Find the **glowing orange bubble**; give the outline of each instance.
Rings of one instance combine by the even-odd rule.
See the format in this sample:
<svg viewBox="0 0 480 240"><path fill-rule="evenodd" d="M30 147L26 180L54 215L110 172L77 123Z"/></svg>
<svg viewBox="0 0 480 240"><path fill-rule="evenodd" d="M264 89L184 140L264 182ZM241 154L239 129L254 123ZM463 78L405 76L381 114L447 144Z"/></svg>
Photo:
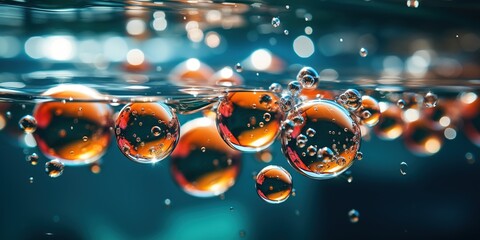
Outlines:
<svg viewBox="0 0 480 240"><path fill-rule="evenodd" d="M174 149L178 141L180 129L178 119L175 114L171 111L169 107L161 103L129 103L121 111L115 123L115 128L116 142L119 148L126 157L133 161L141 163L155 163L167 157Z"/></svg>
<svg viewBox="0 0 480 240"><path fill-rule="evenodd" d="M334 101L326 100L313 100L301 104L297 107L297 111L290 112L284 122L281 138L282 142L282 150L290 164L299 172L308 177L315 179L326 179L334 177L346 170L352 165L360 145L361 138L358 124L353 120L348 111Z"/></svg>
<svg viewBox="0 0 480 240"><path fill-rule="evenodd" d="M273 143L280 130L280 124L283 117L283 113L278 104L279 99L277 95L269 92L259 91L247 91L243 92L229 92L220 103L217 110L217 124L219 132L223 139L231 146L236 149L244 151L259 151L266 148Z"/></svg>
<svg viewBox="0 0 480 240"><path fill-rule="evenodd" d="M411 122L407 124L403 136L406 145L409 150L416 155L421 156L429 156L439 152L443 144L443 139L441 135L430 126L432 125L423 120L416 120L418 121Z"/></svg>
<svg viewBox="0 0 480 240"><path fill-rule="evenodd" d="M185 192L191 195L199 197L210 197L219 195L227 191L235 182L240 170L240 166L241 152L234 150L225 143L218 133L214 120L206 117L202 117L190 121L183 125L181 131L181 136L178 144L171 156L171 172L174 179Z"/></svg>
<svg viewBox="0 0 480 240"><path fill-rule="evenodd" d="M381 115L379 104L375 99L369 96L363 94L362 98L361 105L356 111L358 117L359 117L362 124L366 125L371 127L377 124L380 119Z"/></svg>
<svg viewBox="0 0 480 240"><path fill-rule="evenodd" d="M270 165L261 170L258 174L256 178L256 186L257 194L265 201L269 203L279 203L283 202L288 199L288 198L292 192L293 187L292 178L290 174L283 168L278 166Z"/></svg>
<svg viewBox="0 0 480 240"><path fill-rule="evenodd" d="M68 165L84 164L92 162L101 157L106 151L110 142L110 128L112 124L111 118L112 112L107 104L90 102L93 100L98 100L102 99L102 95L95 90L82 85L66 84L53 87L41 95L59 99L65 99L63 101L47 102L37 104L34 110L33 116L37 121L37 129L34 134L35 139L41 151L49 158L55 158ZM80 101L91 101L89 102L78 102Z"/></svg>
<svg viewBox="0 0 480 240"><path fill-rule="evenodd" d="M386 109L382 112L382 116L376 126L375 124L374 130L377 136L382 139L387 140L392 140L397 138L403 134L404 124L402 118L402 110L394 104L388 104Z"/></svg>

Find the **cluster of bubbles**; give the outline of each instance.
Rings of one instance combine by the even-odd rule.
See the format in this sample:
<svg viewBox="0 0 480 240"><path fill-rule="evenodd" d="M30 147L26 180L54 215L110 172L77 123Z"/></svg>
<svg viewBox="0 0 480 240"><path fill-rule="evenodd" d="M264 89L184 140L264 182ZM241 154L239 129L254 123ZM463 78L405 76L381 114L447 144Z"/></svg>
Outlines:
<svg viewBox="0 0 480 240"><path fill-rule="evenodd" d="M342 92L319 89L320 77L316 70L310 67L303 67L294 79L285 86L273 82L267 90L227 90L215 106L206 112L205 117L195 119L180 126L175 109L160 102L133 102L126 104L115 116L110 105L104 101L105 97L93 89L81 85L65 84L51 88L41 95L58 100L41 102L36 105L32 115L26 115L18 121L20 129L34 137L42 154L52 161L45 163L45 170L51 178L60 176L65 166L90 164L92 173L100 173L99 160L107 150L112 132L115 136L117 146L128 159L138 163L155 164L171 155L171 174L174 181L188 194L200 197L220 196L234 185L240 171L241 152L255 152L260 160L267 163L273 159L266 150L278 138L287 161L296 171L309 178L320 180L333 178L346 171L355 161L365 158L360 151L361 138L373 130L380 138L390 140L403 136L407 147L420 155L430 155L439 151L443 141L438 132L445 130L445 134L451 134L459 118L451 113L452 108L462 112L467 135L475 144L480 145L480 129L478 125L480 100L475 93L464 93L460 97L462 105L458 107L446 101L439 102L436 94L428 92L424 95L408 93L384 96L385 101L379 102L371 95L364 95L355 89L348 89ZM278 203L285 201L292 193L293 187L290 174L284 169L276 166L268 166L255 177L258 195L267 202ZM39 156L34 153L25 158L32 165L38 165ZM400 170L402 176L406 174L407 163L401 163ZM239 73L243 68L237 63L235 70Z"/></svg>

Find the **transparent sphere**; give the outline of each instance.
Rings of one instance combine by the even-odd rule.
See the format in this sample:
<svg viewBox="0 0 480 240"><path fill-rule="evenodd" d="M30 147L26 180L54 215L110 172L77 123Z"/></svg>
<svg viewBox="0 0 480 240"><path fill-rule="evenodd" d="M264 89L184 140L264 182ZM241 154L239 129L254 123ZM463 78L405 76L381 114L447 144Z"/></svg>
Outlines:
<svg viewBox="0 0 480 240"><path fill-rule="evenodd" d="M57 160L51 160L45 164L45 171L50 177L54 178L58 177L62 175L64 170L64 164L61 162Z"/></svg>
<svg viewBox="0 0 480 240"><path fill-rule="evenodd" d="M216 127L215 121L207 117L202 117L190 121L181 126L181 135L177 146L171 155L170 168L172 176L176 183L188 194L199 197L208 197L217 196L225 192L234 185L240 171L241 159L241 152L235 150L226 144L220 136Z"/></svg>
<svg viewBox="0 0 480 240"><path fill-rule="evenodd" d="M259 151L264 149L271 145L280 131L280 124L283 117L283 113L278 105L279 97L273 93L261 91L243 91L239 92L230 92L221 100L217 109L217 116L216 121L218 130L221 136L228 145L238 150L245 151Z"/></svg>
<svg viewBox="0 0 480 240"><path fill-rule="evenodd" d="M34 110L33 115L37 122L37 127L34 136L40 150L49 158L55 158L67 165L88 164L100 158L106 151L109 145L111 136L110 128L112 125L112 112L108 104L91 102L95 100L103 100L103 96L95 90L82 85L67 84L54 87L46 91L42 96L55 98L59 101L45 102L37 104Z"/></svg>
<svg viewBox="0 0 480 240"><path fill-rule="evenodd" d="M359 116L361 124L371 127L377 124L380 119L381 115L379 103L373 98L369 96L365 95L361 97L361 106L357 109L356 113L358 117Z"/></svg>
<svg viewBox="0 0 480 240"><path fill-rule="evenodd" d="M37 126L37 122L35 118L34 117L30 115L26 115L19 120L19 127L26 133L32 133L36 130Z"/></svg>
<svg viewBox="0 0 480 240"><path fill-rule="evenodd" d="M397 106L392 104L388 104L385 110L381 113L381 117L378 123L375 125L374 130L377 136L382 139L387 140L392 140L397 138L401 136L404 128L404 124L402 118L402 110Z"/></svg>
<svg viewBox="0 0 480 240"><path fill-rule="evenodd" d="M361 106L362 102L362 95L355 89L349 89L337 97L337 102L342 105L347 109L351 111L355 111Z"/></svg>
<svg viewBox="0 0 480 240"><path fill-rule="evenodd" d="M429 156L439 152L443 144L443 138L439 132L434 130L431 125L426 121L422 119L413 122L407 123L403 136L406 145L409 150L416 155L421 156Z"/></svg>
<svg viewBox="0 0 480 240"><path fill-rule="evenodd" d="M306 89L314 89L318 86L319 75L316 70L311 67L303 67L298 73L296 77L296 80L301 83L302 87Z"/></svg>
<svg viewBox="0 0 480 240"><path fill-rule="evenodd" d="M179 137L180 125L176 115L172 112L170 108L162 103L129 103L120 112L115 124L115 132L117 145L125 156L131 160L140 163L155 163L164 159L172 152L176 145Z"/></svg>
<svg viewBox="0 0 480 240"><path fill-rule="evenodd" d="M352 165L360 145L361 137L360 128L350 115L348 111L334 101L326 100L313 100L301 104L297 106L297 111L289 113L284 124L281 139L283 152L286 156L290 164L299 172L308 177L315 179L326 179L334 177L346 170ZM291 124L299 116L303 117L303 122ZM317 154L311 154L315 150Z"/></svg>
<svg viewBox="0 0 480 240"><path fill-rule="evenodd" d="M257 174L256 179L256 186L257 194L265 201L269 203L281 203L287 200L292 192L293 187L292 178L290 174L283 168L279 166L271 165L264 168Z"/></svg>

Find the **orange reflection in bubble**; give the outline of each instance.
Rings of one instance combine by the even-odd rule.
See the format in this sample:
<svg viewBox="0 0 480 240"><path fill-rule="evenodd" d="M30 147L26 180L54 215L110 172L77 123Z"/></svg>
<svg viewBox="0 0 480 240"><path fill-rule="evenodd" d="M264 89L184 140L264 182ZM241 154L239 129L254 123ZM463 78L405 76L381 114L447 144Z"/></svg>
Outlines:
<svg viewBox="0 0 480 240"><path fill-rule="evenodd" d="M407 124L403 137L406 145L409 150L413 153L420 156L429 156L439 152L443 144L443 139L439 133L439 132L434 130L430 124L424 120L416 120L418 121L411 122Z"/></svg>
<svg viewBox="0 0 480 240"><path fill-rule="evenodd" d="M219 195L225 192L233 186L240 170L240 163L241 153L229 147L222 139L218 133L215 122L211 119L206 117L202 117L193 120L183 125L181 131L181 136L178 144L171 156L171 172L174 179L186 193L199 197L210 197Z"/></svg>
<svg viewBox="0 0 480 240"><path fill-rule="evenodd" d="M283 202L288 199L291 193L293 188L292 177L286 170L281 167L273 165L270 165L261 170L258 174L256 178L256 184L257 194L264 200L269 203L279 203Z"/></svg>
<svg viewBox="0 0 480 240"><path fill-rule="evenodd" d="M141 163L154 163L164 159L172 152L178 142L179 134L179 124L178 119L175 114L171 111L169 107L161 103L129 103L120 112L118 117L115 122L115 132L117 144L119 148L126 157L133 161Z"/></svg>
<svg viewBox="0 0 480 240"><path fill-rule="evenodd" d="M107 149L110 142L110 128L112 124L111 118L112 112L107 104L88 102L77 102L80 101L89 101L102 99L101 95L93 89L80 85L59 85L48 90L41 95L64 100L61 102L50 102L40 103L36 105L33 115L37 122L37 129L34 134L34 136L41 151L49 158L56 158L66 164L84 164L92 162L96 160L104 154Z"/></svg>
<svg viewBox="0 0 480 240"><path fill-rule="evenodd" d="M374 130L377 136L382 139L387 140L392 140L397 138L403 134L404 124L402 118L402 110L397 106L392 104L388 104L385 110L381 113L382 115L377 125L375 125Z"/></svg>
<svg viewBox="0 0 480 240"><path fill-rule="evenodd" d="M244 151L258 151L264 149L273 143L280 130L280 123L283 117L283 113L278 105L279 97L271 92L256 91L247 91L243 92L229 92L220 103L217 110L217 124L221 136L228 144L236 149Z"/></svg>

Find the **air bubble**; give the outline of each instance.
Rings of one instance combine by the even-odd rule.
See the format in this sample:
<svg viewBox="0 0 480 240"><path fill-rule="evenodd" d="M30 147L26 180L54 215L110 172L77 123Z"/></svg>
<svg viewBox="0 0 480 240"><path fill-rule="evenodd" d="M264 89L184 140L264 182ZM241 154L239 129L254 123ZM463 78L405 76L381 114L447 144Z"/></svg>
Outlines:
<svg viewBox="0 0 480 240"><path fill-rule="evenodd" d="M298 73L296 77L296 80L301 83L302 87L306 89L313 89L317 88L319 75L316 70L310 67L303 67Z"/></svg>
<svg viewBox="0 0 480 240"><path fill-rule="evenodd" d="M158 126L153 126L151 129L151 134L152 132L153 136L157 137L161 135L161 128Z"/></svg>
<svg viewBox="0 0 480 240"><path fill-rule="evenodd" d="M172 177L175 181L187 194L198 197L212 197L221 195L234 185L237 177L240 171L241 159L241 152L235 150L228 146L220 136L214 120L207 117L202 117L190 121L182 125L181 130L182 134L175 149L172 153L169 161L171 165L170 169Z"/></svg>
<svg viewBox="0 0 480 240"><path fill-rule="evenodd" d="M360 215L358 211L354 209L353 209L348 212L349 219L351 223L357 223L359 221L359 217Z"/></svg>
<svg viewBox="0 0 480 240"><path fill-rule="evenodd" d="M62 175L64 170L64 164L57 160L51 160L45 164L45 171L50 177L54 178L58 177Z"/></svg>
<svg viewBox="0 0 480 240"><path fill-rule="evenodd" d="M362 160L363 158L363 153L361 152L357 152L356 157L357 160Z"/></svg>
<svg viewBox="0 0 480 240"><path fill-rule="evenodd" d="M290 195L292 191L293 186L292 179L291 175L283 168L279 166L271 165L262 169L258 174L256 178L256 190L261 199L269 203L281 203L287 200Z"/></svg>
<svg viewBox="0 0 480 240"><path fill-rule="evenodd" d="M130 160L141 163L155 163L164 159L172 152L178 142L179 134L179 123L175 113L171 111L169 107L161 103L130 103L121 110L115 124L115 128L122 130L115 132L116 136L117 144L120 149L124 149L123 153ZM138 122L143 122L143 127L138 126Z"/></svg>
<svg viewBox="0 0 480 240"><path fill-rule="evenodd" d="M56 159L67 165L84 165L98 160L107 150L111 140L112 112L109 104L97 102L68 102L64 103L52 101L38 103L35 107L33 116L38 122L37 128L33 135L42 153L51 159ZM81 100L93 100L104 99L104 97L94 89L82 85L72 84L62 84L47 90L41 96L52 98L73 98ZM88 142L84 142L83 137L88 136ZM74 126L75 131L68 131L67 130ZM78 114L81 107L81 115Z"/></svg>
<svg viewBox="0 0 480 240"><path fill-rule="evenodd" d="M32 153L32 154L26 157L27 162L28 162L32 165L37 165L38 163L39 156L35 153Z"/></svg>
<svg viewBox="0 0 480 240"><path fill-rule="evenodd" d="M310 178L317 179L325 179L332 178L336 176L349 168L352 164L360 145L360 130L356 122L350 117L350 113L333 101L327 100L312 100L314 101L303 102L297 106L297 112L288 114L285 124L289 121L293 121L293 118L299 114L303 117L304 121L302 125L294 125L290 132L283 130L281 138L282 144L282 149L289 162L296 170ZM302 142L297 139L301 133L306 133L309 128L314 129L321 137L312 138L308 139L308 144L312 146L317 146L318 152L312 156L307 153L304 157L302 152L306 151L301 148ZM333 161L334 158L338 159L342 158L345 160L337 161ZM341 132L341 135L328 133ZM342 149L335 146L346 146ZM343 131L347 127L347 132Z"/></svg>
<svg viewBox="0 0 480 240"><path fill-rule="evenodd" d="M355 111L356 110L361 106L362 102L362 97L360 93L357 90L353 89L348 89L338 97L337 102L341 104L346 108L351 111Z"/></svg>
<svg viewBox="0 0 480 240"><path fill-rule="evenodd" d="M404 108L406 104L404 100L403 99L399 99L397 102L397 106L402 109Z"/></svg>
<svg viewBox="0 0 480 240"><path fill-rule="evenodd" d="M364 48L360 48L359 53L361 57L367 57L368 54L368 50Z"/></svg>
<svg viewBox="0 0 480 240"><path fill-rule="evenodd" d="M314 129L310 128L308 128L306 132L307 136L312 137L314 137L316 132Z"/></svg>
<svg viewBox="0 0 480 240"><path fill-rule="evenodd" d="M289 95L285 95L281 97L280 102L280 106L282 111L285 112L289 112L294 107L295 103L295 101L293 97Z"/></svg>
<svg viewBox="0 0 480 240"><path fill-rule="evenodd" d="M436 107L438 99L437 95L431 92L428 92L424 97L424 106L427 108L431 108Z"/></svg>
<svg viewBox="0 0 480 240"><path fill-rule="evenodd" d="M32 116L30 115L26 115L19 120L19 127L26 133L34 133L37 128L37 123L36 119Z"/></svg>
<svg viewBox="0 0 480 240"><path fill-rule="evenodd" d="M375 125L379 122L381 114L380 109L379 103L373 98L369 96L364 95L361 99L361 106L357 109L357 113L360 113L360 119L362 124L371 127Z"/></svg>
<svg viewBox="0 0 480 240"><path fill-rule="evenodd" d="M278 83L273 83L269 86L269 90L273 92L273 93L280 94L281 94L283 90L282 86Z"/></svg>
<svg viewBox="0 0 480 240"><path fill-rule="evenodd" d="M406 162L401 162L400 167L400 171L401 175L406 175L407 173L408 166Z"/></svg>
<svg viewBox="0 0 480 240"><path fill-rule="evenodd" d="M288 88L287 88L290 95L294 97L298 96L302 88L302 86L299 81L292 81L288 84Z"/></svg>
<svg viewBox="0 0 480 240"><path fill-rule="evenodd" d="M239 63L238 62L235 66L236 73L237 72L242 72L243 70L243 68L241 64Z"/></svg>
<svg viewBox="0 0 480 240"><path fill-rule="evenodd" d="M277 17L273 17L271 22L272 26L276 28L277 27L279 27L281 23L279 18Z"/></svg>

